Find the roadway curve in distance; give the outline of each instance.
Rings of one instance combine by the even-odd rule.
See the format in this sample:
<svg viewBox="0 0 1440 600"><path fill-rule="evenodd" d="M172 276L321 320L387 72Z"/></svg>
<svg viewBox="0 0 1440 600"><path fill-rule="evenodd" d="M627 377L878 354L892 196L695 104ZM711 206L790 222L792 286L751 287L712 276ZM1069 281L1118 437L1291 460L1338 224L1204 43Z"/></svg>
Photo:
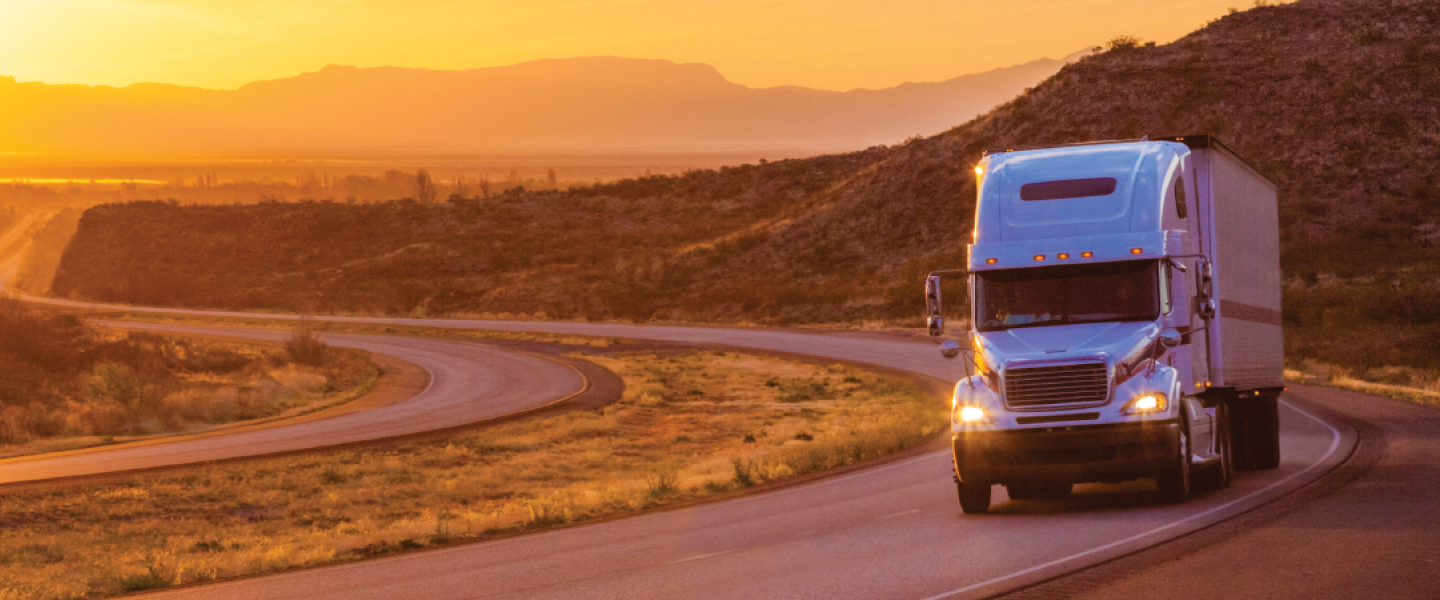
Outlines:
<svg viewBox="0 0 1440 600"><path fill-rule="evenodd" d="M326 334L326 343L397 357L423 367L428 373L428 384L419 395L393 404L319 420L254 427L190 436L181 436L52 454L25 456L0 461L0 485L77 477L325 447L414 434L496 418L558 401L583 390L588 382L578 371L563 362L480 343L394 336ZM280 331L129 323L115 323L128 328L171 333L237 337L273 341L283 340L289 333Z"/></svg>

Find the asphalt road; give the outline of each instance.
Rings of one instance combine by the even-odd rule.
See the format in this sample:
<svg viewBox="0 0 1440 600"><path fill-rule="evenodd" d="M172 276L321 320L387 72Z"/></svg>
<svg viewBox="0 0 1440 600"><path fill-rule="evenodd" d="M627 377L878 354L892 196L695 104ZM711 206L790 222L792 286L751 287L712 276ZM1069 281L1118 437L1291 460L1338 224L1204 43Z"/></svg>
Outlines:
<svg viewBox="0 0 1440 600"><path fill-rule="evenodd" d="M1243 473L1235 487L1179 506L1154 504L1148 484L1081 486L1075 499L1053 502L1007 502L997 486L995 514L977 517L959 514L945 453L933 453L805 485L730 501L513 539L176 591L160 596L192 598L470 598L487 597L568 598L697 597L714 598L883 598L979 597L1011 589L1177 536L1264 500L1326 467L1347 441L1324 425L1293 411L1285 411L1286 462L1278 472Z"/></svg>
<svg viewBox="0 0 1440 600"><path fill-rule="evenodd" d="M480 421L544 405L580 391L586 383L582 375L564 363L477 343L404 337L326 334L326 343L398 357L423 367L429 377L428 386L415 397L379 408L285 426L253 428L226 434L117 445L49 455L22 457L0 461L0 484L85 476L125 470L135 470L343 444L423 432ZM266 340L283 340L289 332L125 323L124 327L179 333L238 336Z"/></svg>
<svg viewBox="0 0 1440 600"><path fill-rule="evenodd" d="M1352 422L1360 432L1360 446L1349 461L1320 481L1295 494L1191 536L1075 575L1018 592L1010 600L1063 597L1096 600L1107 598L1436 598L1440 583L1440 409L1325 387L1292 386L1290 395Z"/></svg>
<svg viewBox="0 0 1440 600"><path fill-rule="evenodd" d="M1183 505L1156 504L1148 482L1078 486L1076 496L1064 501L1009 502L1002 488L994 488L996 505L991 516L961 515L950 478L948 452L935 452L773 492L589 526L396 557L172 591L161 596L205 598L469 598L493 596L554 597L784 597L805 598L878 597L897 598L980 597L1011 590L1141 550L1238 515L1301 488L1345 461L1357 443L1354 430L1320 417L1299 400L1287 397L1282 405L1282 466L1272 471L1240 472L1232 489L1207 493ZM959 364L940 358L934 345L922 340L778 331L576 323L335 318L344 321L610 336L748 347L865 362L954 380ZM384 337L395 345L376 350L431 368L429 355L406 346L436 341ZM536 386L554 375L521 366L503 370ZM471 394L466 390L442 405L464 405ZM217 316L255 316L232 313L201 312Z"/></svg>

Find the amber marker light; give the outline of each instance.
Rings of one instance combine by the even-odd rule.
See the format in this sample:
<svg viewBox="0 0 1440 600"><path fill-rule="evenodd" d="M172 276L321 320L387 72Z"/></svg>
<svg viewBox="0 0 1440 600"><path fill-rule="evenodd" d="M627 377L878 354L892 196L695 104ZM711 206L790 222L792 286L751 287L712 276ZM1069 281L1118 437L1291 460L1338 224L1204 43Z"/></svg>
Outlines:
<svg viewBox="0 0 1440 600"><path fill-rule="evenodd" d="M977 175L983 175L984 171L984 167L982 165L978 165L974 167L974 170Z"/></svg>
<svg viewBox="0 0 1440 600"><path fill-rule="evenodd" d="M1057 255L1057 259L1064 260L1071 258L1069 253L1060 253L1058 254Z"/></svg>
<svg viewBox="0 0 1440 600"><path fill-rule="evenodd" d="M1084 258L1089 258L1093 257L1093 252L1087 251L1085 251L1081 253L1081 257Z"/></svg>
<svg viewBox="0 0 1440 600"><path fill-rule="evenodd" d="M1142 249L1140 248L1131 248L1130 253L1133 255L1138 255L1142 253Z"/></svg>
<svg viewBox="0 0 1440 600"><path fill-rule="evenodd" d="M1148 393L1136 398L1121 410L1121 414L1128 415L1162 412L1166 410L1167 406L1167 400L1164 394L1158 393Z"/></svg>
<svg viewBox="0 0 1440 600"><path fill-rule="evenodd" d="M1033 257L1035 261L1041 261L1045 260L1046 256L1042 254L1038 254Z"/></svg>
<svg viewBox="0 0 1440 600"><path fill-rule="evenodd" d="M997 259L995 258L987 258L985 262L987 264L995 264L997 263Z"/></svg>

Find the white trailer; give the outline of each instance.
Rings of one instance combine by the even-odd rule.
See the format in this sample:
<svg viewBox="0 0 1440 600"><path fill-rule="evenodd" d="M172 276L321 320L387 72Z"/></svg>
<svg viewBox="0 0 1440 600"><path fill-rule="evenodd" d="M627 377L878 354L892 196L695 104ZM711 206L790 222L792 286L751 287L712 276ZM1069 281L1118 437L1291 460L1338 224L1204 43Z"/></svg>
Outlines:
<svg viewBox="0 0 1440 600"><path fill-rule="evenodd" d="M1209 374L1204 384L1210 395L1229 400L1235 436L1236 464L1271 469L1279 462L1277 398L1283 388L1284 348L1281 308L1278 207L1276 186L1227 147L1208 135L1180 138L1191 150L1191 162L1199 199L1200 252L1211 259L1215 316L1209 323L1205 354L1197 353L1199 372Z"/></svg>

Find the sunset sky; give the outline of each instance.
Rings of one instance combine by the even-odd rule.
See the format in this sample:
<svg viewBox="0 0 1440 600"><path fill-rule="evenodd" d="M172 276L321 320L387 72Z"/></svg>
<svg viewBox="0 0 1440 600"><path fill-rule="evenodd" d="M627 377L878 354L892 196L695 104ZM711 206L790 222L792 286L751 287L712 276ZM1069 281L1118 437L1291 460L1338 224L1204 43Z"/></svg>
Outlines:
<svg viewBox="0 0 1440 600"><path fill-rule="evenodd" d="M935 81L1046 57L1057 58L1122 34L1165 43L1190 32L1234 6L1249 8L1250 0L550 0L0 0L0 73L24 81L124 86L144 80L229 90L254 80L284 78L332 64L460 69L505 65L535 59L603 55L708 63L732 81L754 87L796 85L835 90L888 87L907 81Z"/></svg>

